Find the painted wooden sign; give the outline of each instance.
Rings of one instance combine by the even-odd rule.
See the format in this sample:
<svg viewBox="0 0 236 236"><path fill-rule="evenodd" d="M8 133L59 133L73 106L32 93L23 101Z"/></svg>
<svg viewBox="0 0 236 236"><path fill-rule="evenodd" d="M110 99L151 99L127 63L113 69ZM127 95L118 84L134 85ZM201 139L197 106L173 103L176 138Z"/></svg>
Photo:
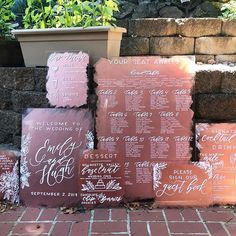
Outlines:
<svg viewBox="0 0 236 236"><path fill-rule="evenodd" d="M15 203L19 202L19 162L17 152L9 150L1 149L0 150L0 201L4 200L5 201L9 201L13 203Z"/></svg>
<svg viewBox="0 0 236 236"><path fill-rule="evenodd" d="M51 105L58 107L64 107L68 106L72 107L74 106L78 107L87 104L87 81L87 68L89 61L89 55L81 52L77 53L65 53L55 53L51 54L48 60L47 67L48 65L47 84L46 84L48 95L47 93L47 97Z"/></svg>
<svg viewBox="0 0 236 236"><path fill-rule="evenodd" d="M193 84L193 68L194 62L192 57L173 57L169 58L151 57L121 57L108 60L103 58L96 64L95 69L96 70L95 79L98 85L97 89L98 101L96 123L98 141L98 148L104 149L111 152L119 152L119 154L125 156L125 170L126 198L132 200L153 197L152 182L152 166L158 161L163 160L190 160L191 156L190 142L192 141L192 133L191 131L193 112L190 108L192 103L191 91Z"/></svg>
<svg viewBox="0 0 236 236"><path fill-rule="evenodd" d="M78 162L82 155L83 151L90 147L92 142L91 135L93 127L93 119L89 110L85 109L81 110L63 109L29 109L23 118L22 129L22 146L21 169L21 189L20 193L21 199L26 205L33 206L38 206L45 205L50 207L67 206L75 205L79 202L78 179Z"/></svg>
<svg viewBox="0 0 236 236"><path fill-rule="evenodd" d="M207 161L212 164L213 168L213 203L218 204L236 203L236 123L197 123L196 126L196 146L198 147L200 160Z"/></svg>
<svg viewBox="0 0 236 236"><path fill-rule="evenodd" d="M81 204L87 209L93 208L94 206L105 207L118 206L123 199L124 193L124 157L120 156L116 153L110 153L106 151L100 150L92 150L90 151L85 151L82 157L79 162L79 175L80 179L79 184Z"/></svg>
<svg viewBox="0 0 236 236"><path fill-rule="evenodd" d="M172 162L159 162L154 165L153 170L153 185L155 193L155 205L160 206L209 206L212 202L212 169L210 164L204 162L192 163L186 163L176 162L170 161Z"/></svg>

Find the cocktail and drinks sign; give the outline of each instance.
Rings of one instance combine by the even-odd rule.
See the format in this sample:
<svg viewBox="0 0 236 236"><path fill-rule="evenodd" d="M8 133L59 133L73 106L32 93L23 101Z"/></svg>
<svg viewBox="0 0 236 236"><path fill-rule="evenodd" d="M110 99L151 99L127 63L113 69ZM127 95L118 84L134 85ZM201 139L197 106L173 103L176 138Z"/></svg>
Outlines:
<svg viewBox="0 0 236 236"><path fill-rule="evenodd" d="M196 126L196 137L197 141L196 145L199 150L199 155L200 161L208 162L212 165L213 173L212 177L213 187L213 204L225 204L229 203L236 204L236 124L232 123L211 123L213 124L205 123L197 123Z"/></svg>
<svg viewBox="0 0 236 236"><path fill-rule="evenodd" d="M150 57L123 57L108 60L102 58L96 65L95 81L98 83L97 92L98 96L97 117L96 125L98 140L98 148L106 150L110 152L119 152L120 156L125 156L125 180L126 188L125 195L127 199L153 198L154 194L152 186L153 178L152 169L156 162L171 160L175 161L190 160L191 158L190 141L192 141L192 135L191 131L193 112L190 108L192 103L191 90L193 86L193 68L194 62L192 57L174 57L170 58Z"/></svg>

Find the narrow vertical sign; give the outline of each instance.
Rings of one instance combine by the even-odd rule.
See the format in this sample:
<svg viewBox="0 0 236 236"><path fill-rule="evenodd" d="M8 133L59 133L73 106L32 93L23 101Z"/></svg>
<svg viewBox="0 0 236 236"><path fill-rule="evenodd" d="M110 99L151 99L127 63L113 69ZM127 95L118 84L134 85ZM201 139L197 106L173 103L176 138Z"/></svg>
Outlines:
<svg viewBox="0 0 236 236"><path fill-rule="evenodd" d="M18 157L15 151L5 150L0 150L0 200L4 200L12 202L12 203L19 202L19 162Z"/></svg>
<svg viewBox="0 0 236 236"><path fill-rule="evenodd" d="M50 55L47 65L49 69L47 76L47 84L46 84L48 95L47 93L47 97L51 105L58 107L63 107L68 106L72 107L74 106L78 107L83 105L87 103L87 72L86 72L89 61L89 55L81 52L77 53L66 53L54 53Z"/></svg>

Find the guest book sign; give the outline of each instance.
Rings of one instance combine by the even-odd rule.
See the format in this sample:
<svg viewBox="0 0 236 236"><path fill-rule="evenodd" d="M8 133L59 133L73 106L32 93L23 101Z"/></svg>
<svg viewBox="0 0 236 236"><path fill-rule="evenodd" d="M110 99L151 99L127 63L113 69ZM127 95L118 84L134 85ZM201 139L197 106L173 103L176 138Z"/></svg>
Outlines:
<svg viewBox="0 0 236 236"><path fill-rule="evenodd" d="M154 165L153 170L153 185L155 193L155 205L176 206L209 206L212 202L212 169L210 164L205 162L191 163L172 162L159 162Z"/></svg>
<svg viewBox="0 0 236 236"><path fill-rule="evenodd" d="M92 140L90 138L93 125L93 120L90 111L86 109L82 110L54 109L33 109L27 111L23 119L22 130L22 146L21 169L21 189L20 193L22 201L29 206L33 206L46 205L50 207L56 207L64 205L69 206L74 205L79 202L78 179L78 162L82 155L83 151L89 147Z"/></svg>
<svg viewBox="0 0 236 236"><path fill-rule="evenodd" d="M89 151L85 151L82 157L79 162L79 173L80 179L79 184L81 204L88 209L96 206L103 207L117 206L123 200L124 192L124 157L120 156L116 153L110 153L106 151L100 150L93 150Z"/></svg>
<svg viewBox="0 0 236 236"><path fill-rule="evenodd" d="M10 202L14 203L19 201L19 172L18 157L15 151L0 149L0 200L10 201Z"/></svg>
<svg viewBox="0 0 236 236"><path fill-rule="evenodd" d="M68 106L72 107L74 106L78 107L83 105L87 103L87 72L86 72L89 61L89 55L81 52L77 53L70 53L54 53L50 55L47 65L49 69L47 76L47 97L51 105L58 107L63 107Z"/></svg>
<svg viewBox="0 0 236 236"><path fill-rule="evenodd" d="M122 57L110 59L102 59L96 64L95 69L96 70L95 79L98 85L97 89L98 101L96 123L98 142L98 148L104 149L111 152L119 152L120 155L125 156L125 170L126 198L131 200L143 198L150 198L154 197L152 186L152 167L157 161L176 160L174 161L186 160L190 160L191 156L190 142L192 141L192 135L191 131L193 112L190 108L192 102L191 91L193 84L193 69L194 61L192 57L173 57L169 58L151 57Z"/></svg>
<svg viewBox="0 0 236 236"><path fill-rule="evenodd" d="M199 150L199 156L200 160L208 162L212 164L213 168L213 202L216 204L225 204L229 203L236 204L236 123L198 123L196 126L196 145Z"/></svg>

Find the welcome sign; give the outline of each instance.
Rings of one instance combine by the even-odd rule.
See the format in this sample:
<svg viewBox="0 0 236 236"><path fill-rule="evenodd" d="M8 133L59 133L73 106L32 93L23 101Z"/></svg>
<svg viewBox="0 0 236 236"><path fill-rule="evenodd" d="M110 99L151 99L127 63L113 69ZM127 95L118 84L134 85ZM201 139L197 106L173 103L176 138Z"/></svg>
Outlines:
<svg viewBox="0 0 236 236"><path fill-rule="evenodd" d="M63 109L28 109L23 119L22 130L22 146L21 169L21 189L20 193L21 199L26 205L35 206L43 205L44 206L56 207L64 205L68 206L77 204L79 201L78 176L78 162L82 155L83 151L90 147L93 141L90 137L93 130L93 119L90 111L86 109L81 110Z"/></svg>

